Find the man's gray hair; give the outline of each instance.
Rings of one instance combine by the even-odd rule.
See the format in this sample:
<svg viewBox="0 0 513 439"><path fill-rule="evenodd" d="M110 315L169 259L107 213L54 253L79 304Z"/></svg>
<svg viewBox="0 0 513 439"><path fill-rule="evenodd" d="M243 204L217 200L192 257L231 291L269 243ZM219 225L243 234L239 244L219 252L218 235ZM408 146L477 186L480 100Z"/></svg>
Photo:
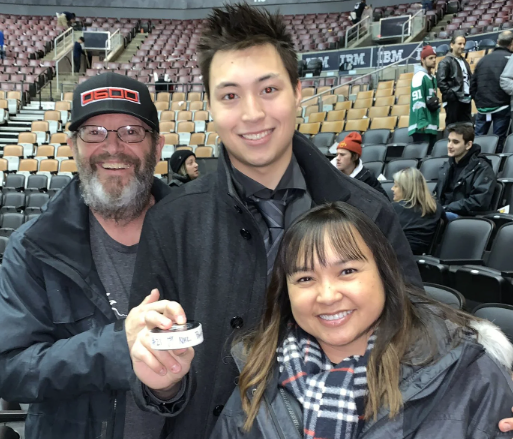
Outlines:
<svg viewBox="0 0 513 439"><path fill-rule="evenodd" d="M509 31L504 31L499 34L497 42L497 45L501 47L508 48L513 44L513 32Z"/></svg>

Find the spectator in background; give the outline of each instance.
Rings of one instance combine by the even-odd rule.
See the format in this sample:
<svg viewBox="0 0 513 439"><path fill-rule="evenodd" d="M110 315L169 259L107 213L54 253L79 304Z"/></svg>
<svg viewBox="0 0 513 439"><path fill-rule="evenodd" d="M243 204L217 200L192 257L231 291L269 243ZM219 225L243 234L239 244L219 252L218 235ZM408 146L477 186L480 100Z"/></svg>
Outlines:
<svg viewBox="0 0 513 439"><path fill-rule="evenodd" d="M448 220L452 220L460 216L470 216L489 210L495 186L495 174L488 159L480 154L481 150L480 146L474 143L474 130L472 126L467 124L454 124L449 129L448 155L449 159L440 170L435 195L446 213Z"/></svg>
<svg viewBox="0 0 513 439"><path fill-rule="evenodd" d="M508 61L501 75L500 79L500 83L502 90L508 94L510 98L510 111L513 111L513 56L510 56ZM513 51L513 48L510 48L510 51ZM513 113L511 113L512 118L513 117Z"/></svg>
<svg viewBox="0 0 513 439"><path fill-rule="evenodd" d="M493 120L493 133L499 137L497 152L502 152L502 148L507 135L510 122L510 95L501 88L501 75L507 65L513 50L513 32L509 31L504 31L498 36L497 46L494 50L479 61L472 77L470 90L472 98L474 99L478 112L475 124L475 136L487 135L490 127Z"/></svg>
<svg viewBox="0 0 513 439"><path fill-rule="evenodd" d="M70 12L65 11L57 15L58 20L57 23L58 26L62 26L66 28L69 28L72 24L76 17L74 13L70 13Z"/></svg>
<svg viewBox="0 0 513 439"><path fill-rule="evenodd" d="M366 0L359 0L361 1L357 2L351 15L352 20L353 24L355 24L361 21L363 13L366 7L367 7Z"/></svg>
<svg viewBox="0 0 513 439"><path fill-rule="evenodd" d="M0 59L5 59L5 47L4 34L2 30L0 30Z"/></svg>
<svg viewBox="0 0 513 439"><path fill-rule="evenodd" d="M85 41L84 37L80 37L74 44L73 52L74 66L74 72L77 73L80 71L82 54L83 55L85 55L84 45Z"/></svg>
<svg viewBox="0 0 513 439"><path fill-rule="evenodd" d="M394 184L392 188L394 195L393 202L393 206L398 216L402 227L414 255L421 255L426 253L429 249L441 217L444 213L442 208L430 192L423 175L417 168L408 168L398 172L393 176Z"/></svg>
<svg viewBox="0 0 513 439"><path fill-rule="evenodd" d="M361 160L362 148L362 138L360 134L356 132L352 132L346 136L344 140L339 143L337 147L337 155L334 161L336 166L341 172L350 177L364 182L384 195L389 198L379 182L369 170L365 168Z"/></svg>
<svg viewBox="0 0 513 439"><path fill-rule="evenodd" d="M470 88L471 75L471 71L467 62L463 57L466 40L462 35L452 36L450 44L451 51L439 64L436 77L438 85L442 94L442 98L446 113L446 126L459 122L463 122L472 124Z"/></svg>
<svg viewBox="0 0 513 439"><path fill-rule="evenodd" d="M409 122L409 135L413 137L414 142L427 142L431 147L436 141L438 132L440 104L437 95L437 86L436 79L433 74L436 64L436 54L434 50L431 46L425 46L421 53L421 67L414 76L412 80Z"/></svg>
<svg viewBox="0 0 513 439"><path fill-rule="evenodd" d="M199 177L199 172L195 154L189 150L176 150L170 158L170 166L173 173L171 182L168 184L173 187L178 187Z"/></svg>

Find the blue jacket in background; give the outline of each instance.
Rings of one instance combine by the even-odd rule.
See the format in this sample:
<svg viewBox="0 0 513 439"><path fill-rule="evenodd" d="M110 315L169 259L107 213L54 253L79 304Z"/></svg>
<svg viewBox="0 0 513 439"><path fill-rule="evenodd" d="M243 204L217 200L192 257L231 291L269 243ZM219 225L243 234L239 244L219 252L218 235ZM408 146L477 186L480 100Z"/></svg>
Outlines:
<svg viewBox="0 0 513 439"><path fill-rule="evenodd" d="M0 30L0 47L3 46L4 46L4 35L3 31Z"/></svg>
<svg viewBox="0 0 513 439"><path fill-rule="evenodd" d="M76 41L74 44L73 54L74 58L79 58L84 52L81 44L79 43L81 42Z"/></svg>

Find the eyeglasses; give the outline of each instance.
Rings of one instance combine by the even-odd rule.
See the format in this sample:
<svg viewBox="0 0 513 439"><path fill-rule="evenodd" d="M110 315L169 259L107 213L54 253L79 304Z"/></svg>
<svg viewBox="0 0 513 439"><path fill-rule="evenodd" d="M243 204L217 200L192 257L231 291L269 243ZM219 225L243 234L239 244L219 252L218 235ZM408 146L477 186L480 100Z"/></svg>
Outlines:
<svg viewBox="0 0 513 439"><path fill-rule="evenodd" d="M143 126L134 125L121 127L116 130L107 130L105 127L93 125L86 125L78 128L78 135L81 140L87 143L102 143L107 137L109 132L115 132L120 140L126 143L139 143L143 141L146 136L146 133L152 133L153 131L145 129Z"/></svg>

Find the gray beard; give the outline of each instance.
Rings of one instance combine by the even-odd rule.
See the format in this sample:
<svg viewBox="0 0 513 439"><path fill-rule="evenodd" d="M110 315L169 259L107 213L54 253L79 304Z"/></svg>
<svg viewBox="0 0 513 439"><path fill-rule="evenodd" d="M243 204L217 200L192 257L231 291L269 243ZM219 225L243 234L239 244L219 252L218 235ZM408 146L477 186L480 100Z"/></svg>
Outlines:
<svg viewBox="0 0 513 439"><path fill-rule="evenodd" d="M140 216L149 203L151 198L151 189L153 182L153 169L150 164L153 158L151 153L143 163L144 168L139 171L136 169L135 175L127 185L114 193L107 192L98 178L96 172L85 168L79 160L76 161L80 180L81 193L85 203L91 210L107 220L113 220L118 223L127 224Z"/></svg>

